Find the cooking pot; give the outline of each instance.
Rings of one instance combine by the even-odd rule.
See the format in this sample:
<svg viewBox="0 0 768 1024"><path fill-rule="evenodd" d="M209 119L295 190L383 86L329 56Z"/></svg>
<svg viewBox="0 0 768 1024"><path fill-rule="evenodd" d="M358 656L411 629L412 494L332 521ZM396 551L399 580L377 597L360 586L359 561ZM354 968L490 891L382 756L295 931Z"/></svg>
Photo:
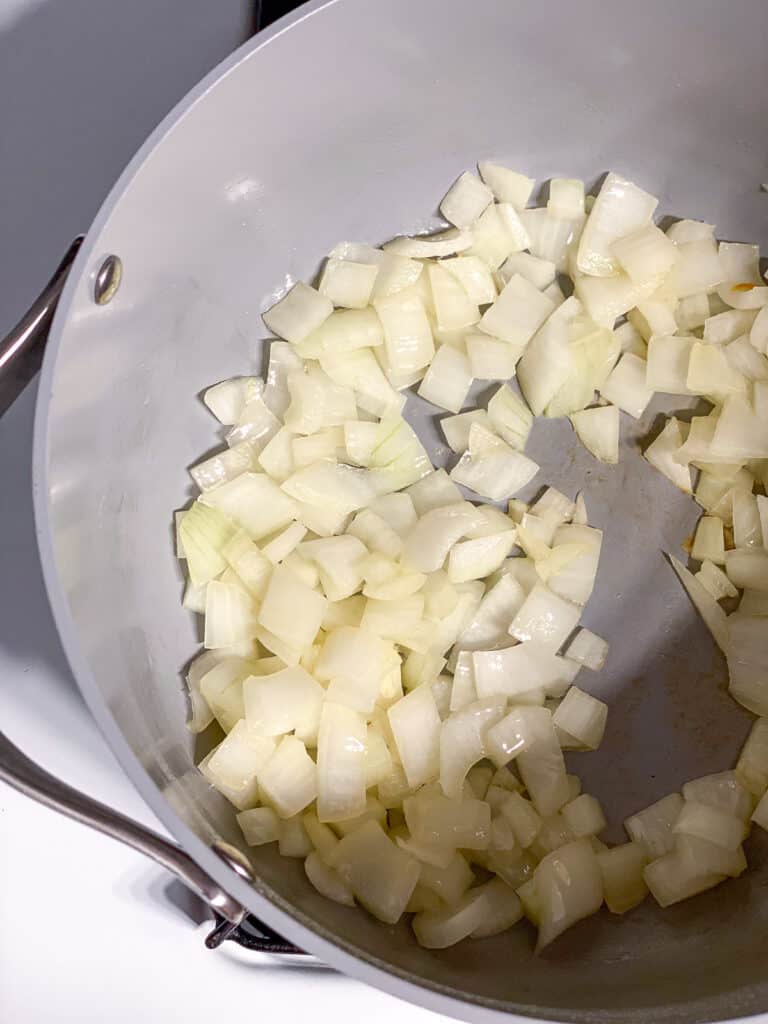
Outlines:
<svg viewBox="0 0 768 1024"><path fill-rule="evenodd" d="M203 81L159 126L117 182L74 258L50 331L39 390L35 432L35 503L41 558L58 630L84 697L126 772L184 852L67 790L34 767L6 740L1 753L5 780L139 846L178 870L234 925L247 909L285 939L337 968L407 1000L468 1021L679 1022L736 1020L768 1010L768 848L758 835L749 842L750 872L694 900L662 912L651 900L624 918L602 913L577 926L537 958L527 927L439 952L418 948L406 923L387 928L360 911L328 903L308 885L300 863L244 846L230 806L198 774L181 672L198 644L195 621L180 607L181 577L171 546L171 515L191 494L186 467L213 443L212 421L195 397L206 384L261 366L262 311L290 277L311 279L320 257L342 238L371 242L430 227L436 200L459 173L479 159L494 159L539 178L579 175L591 184L608 168L626 174L660 197L660 210L717 222L721 238L768 241L767 149L768 13L763 0L666 0L527 3L515 0L333 0L310 3L249 42ZM620 465L597 468L561 421L536 423L531 448L545 479L571 494L583 488L592 522L607 531L600 576L584 621L611 641L612 659L591 688L611 704L611 728L599 753L571 761L616 822L695 776L731 766L751 721L723 692L725 667L662 556L678 549L696 522L696 507L639 458L638 447L657 414L676 405L658 398L641 423L625 425ZM42 300L1 351L6 390L23 373L13 367L36 344L67 272L64 267ZM440 463L435 425L414 398L408 411Z"/></svg>

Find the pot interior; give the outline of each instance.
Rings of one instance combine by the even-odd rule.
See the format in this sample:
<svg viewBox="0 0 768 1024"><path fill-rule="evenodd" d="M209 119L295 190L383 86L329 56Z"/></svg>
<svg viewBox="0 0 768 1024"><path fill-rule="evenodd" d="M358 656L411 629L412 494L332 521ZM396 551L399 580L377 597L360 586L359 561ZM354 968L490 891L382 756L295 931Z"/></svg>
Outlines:
<svg viewBox="0 0 768 1024"><path fill-rule="evenodd" d="M714 0L525 4L502 0L336 1L245 49L240 61L177 119L108 205L88 249L90 263L74 291L57 348L49 354L50 409L39 458L46 459L59 620L89 701L103 723L111 721L177 815L207 844L216 835L242 846L231 808L195 772L205 742L188 735L181 671L200 642L196 620L181 608L182 577L172 549L172 514L192 493L186 467L219 443L214 421L196 397L207 384L262 366L262 310L287 277L311 279L322 256L342 238L370 242L430 227L440 196L457 175L480 159L494 159L538 177L575 176L592 183L609 168L624 173L660 197L660 212L717 222L720 238L767 242L768 199L759 186L768 174L763 134L768 92L768 25L763 0L742 0L735 11ZM611 643L609 665L583 683L611 705L608 732L599 753L570 760L615 823L697 775L730 767L752 719L725 694L726 668L665 560L693 532L697 508L639 457L658 413L682 406L658 397L638 424L622 416L623 450L618 467L601 467L578 445L567 422L536 422L529 451L543 468L530 494L547 482L572 495L583 489L592 523L606 531L598 584L583 621ZM527 926L439 953L418 948L405 924L394 929L324 900L307 884L300 862L283 860L270 848L250 850L262 894L313 929L392 972L472 1003L555 1020L719 1020L768 1009L767 843L756 834L747 848L752 871L693 901L662 912L650 900L622 919L603 912L576 927L538 958ZM118 253L124 264L123 285L109 306L91 302L92 273L105 253ZM446 461L431 406L411 397L407 408L440 465Z"/></svg>

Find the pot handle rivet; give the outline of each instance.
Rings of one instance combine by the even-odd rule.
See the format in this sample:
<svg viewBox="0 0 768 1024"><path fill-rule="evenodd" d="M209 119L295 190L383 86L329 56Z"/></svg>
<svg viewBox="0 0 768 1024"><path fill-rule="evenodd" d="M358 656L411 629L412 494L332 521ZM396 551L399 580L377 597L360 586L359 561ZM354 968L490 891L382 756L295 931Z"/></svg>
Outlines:
<svg viewBox="0 0 768 1024"><path fill-rule="evenodd" d="M102 306L108 304L115 295L121 284L123 271L121 258L114 254L109 254L102 262L95 276L94 287L94 299L97 304Z"/></svg>

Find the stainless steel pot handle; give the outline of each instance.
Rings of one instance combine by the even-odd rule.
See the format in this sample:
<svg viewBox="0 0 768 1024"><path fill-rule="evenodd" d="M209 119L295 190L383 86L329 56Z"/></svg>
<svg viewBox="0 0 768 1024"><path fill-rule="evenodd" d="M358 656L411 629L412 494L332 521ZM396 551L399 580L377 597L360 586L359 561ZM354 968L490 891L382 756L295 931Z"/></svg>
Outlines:
<svg viewBox="0 0 768 1024"><path fill-rule="evenodd" d="M216 948L226 939L232 939L250 950L276 954L305 955L303 951L284 940L261 922L247 920L245 908L225 891L208 875L176 844L61 781L32 761L0 730L0 780L27 796L100 832L118 840L147 856L171 872L210 907L217 923L206 939L207 948ZM246 858L234 847L222 841L215 841L211 847L236 873L249 882L253 881L252 870Z"/></svg>
<svg viewBox="0 0 768 1024"><path fill-rule="evenodd" d="M70 269L85 236L78 236L71 244L50 280L24 316L0 342L0 416L6 411L39 369L51 321Z"/></svg>
<svg viewBox="0 0 768 1024"><path fill-rule="evenodd" d="M228 937L255 951L305 956L304 952L283 939L261 922L251 921L249 928L245 909L196 864L178 845L69 786L34 763L0 730L0 780L45 805L122 842L149 857L173 873L211 908L217 920L216 926L206 939L208 948L215 948ZM0 415L5 412L39 368L50 324L70 269L84 238L79 235L71 244L49 282L19 323L0 342ZM250 883L254 880L250 864L237 848L220 840L212 843L212 848L232 870ZM120 261L110 256L102 266L104 281L97 275L95 289L97 302L108 302L120 282Z"/></svg>
<svg viewBox="0 0 768 1024"><path fill-rule="evenodd" d="M51 808L116 839L149 857L173 873L219 915L231 924L240 924L245 916L245 909L223 890L177 845L92 798L87 796L53 776L31 760L0 731L0 779L20 792ZM226 859L236 861L243 876L250 877L250 868L236 849L226 846Z"/></svg>

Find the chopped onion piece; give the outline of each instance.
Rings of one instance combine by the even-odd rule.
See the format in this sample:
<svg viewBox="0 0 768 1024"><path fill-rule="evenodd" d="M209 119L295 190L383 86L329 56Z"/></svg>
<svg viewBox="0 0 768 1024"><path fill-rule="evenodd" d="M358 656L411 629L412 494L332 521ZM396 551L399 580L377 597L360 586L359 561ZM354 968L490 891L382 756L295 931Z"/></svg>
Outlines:
<svg viewBox="0 0 768 1024"><path fill-rule="evenodd" d="M478 258L492 271L497 270L511 253L520 251L528 247L530 242L528 235L518 216L511 206L503 207L497 204L490 204L473 226L472 231L473 244L468 254Z"/></svg>
<svg viewBox="0 0 768 1024"><path fill-rule="evenodd" d="M666 234L673 241L679 244L685 244L689 242L710 239L714 239L714 226L701 221L682 219L673 223L667 230Z"/></svg>
<svg viewBox="0 0 768 1024"><path fill-rule="evenodd" d="M744 821L748 821L754 802L752 796L742 783L736 771L728 771L691 780L683 785L683 795L685 800L714 808L728 815Z"/></svg>
<svg viewBox="0 0 768 1024"><path fill-rule="evenodd" d="M481 495L495 501L510 497L532 480L540 468L533 460L505 445L483 455L472 456L470 452L465 452L450 474L452 479Z"/></svg>
<svg viewBox="0 0 768 1024"><path fill-rule="evenodd" d="M727 849L699 836L685 833L676 835L674 852L683 870L692 875L715 874L737 877L747 869L747 862L741 845L734 849Z"/></svg>
<svg viewBox="0 0 768 1024"><path fill-rule="evenodd" d="M576 838L580 838L597 835L607 827L607 822L599 802L592 796L588 794L581 794L564 805L560 813L571 832Z"/></svg>
<svg viewBox="0 0 768 1024"><path fill-rule="evenodd" d="M473 224L493 200L493 191L475 175L465 171L457 179L446 194L440 204L440 212L449 222L460 228L468 228Z"/></svg>
<svg viewBox="0 0 768 1024"><path fill-rule="evenodd" d="M258 781L263 800L274 808L279 816L284 819L292 817L300 812L314 800L318 792L318 776L315 763L307 753L304 744L294 736L284 736L275 751L259 770Z"/></svg>
<svg viewBox="0 0 768 1024"><path fill-rule="evenodd" d="M678 852L670 852L647 865L644 870L644 879L652 894L661 907L666 907L700 893L720 883L725 876L712 873L701 873L691 868L690 864L684 864Z"/></svg>
<svg viewBox="0 0 768 1024"><path fill-rule="evenodd" d="M530 411L508 386L502 385L495 393L488 403L488 417L493 428L508 445L523 452L533 424L533 417Z"/></svg>
<svg viewBox="0 0 768 1024"><path fill-rule="evenodd" d="M404 562L421 572L428 573L436 571L442 567L452 546L469 532L484 523L481 514L468 502L460 502L427 511L414 526L406 537L402 558Z"/></svg>
<svg viewBox="0 0 768 1024"><path fill-rule="evenodd" d="M258 615L259 623L286 644L295 649L302 650L313 642L325 613L327 602L325 598L301 582L288 569L278 566L273 569Z"/></svg>
<svg viewBox="0 0 768 1024"><path fill-rule="evenodd" d="M572 685L554 713L553 722L556 728L567 735L580 749L595 750L599 747L605 731L608 709L606 704Z"/></svg>
<svg viewBox="0 0 768 1024"><path fill-rule="evenodd" d="M280 337L294 344L299 343L322 324L333 313L333 304L328 298L302 282L297 282L284 297L262 314L262 319L269 330Z"/></svg>
<svg viewBox="0 0 768 1024"><path fill-rule="evenodd" d="M328 700L323 706L320 721L317 744L317 815L321 823L336 822L354 818L364 812L366 804L366 724L363 716L347 707Z"/></svg>
<svg viewBox="0 0 768 1024"><path fill-rule="evenodd" d="M764 592L768 591L768 552L764 549L744 549L727 551L725 556L726 572L732 583L739 588L746 588Z"/></svg>
<svg viewBox="0 0 768 1024"><path fill-rule="evenodd" d="M607 657L609 645L606 641L588 629L580 628L567 647L566 652L567 657L594 671L598 671L603 668Z"/></svg>
<svg viewBox="0 0 768 1024"><path fill-rule="evenodd" d="M602 396L623 411L637 419L641 417L653 395L653 391L646 383L646 362L631 353L625 353L610 374L600 390Z"/></svg>
<svg viewBox="0 0 768 1024"><path fill-rule="evenodd" d="M710 292L723 282L724 272L715 241L709 238L685 243L678 243L678 260L671 272L670 277L677 295L681 298L703 292Z"/></svg>
<svg viewBox="0 0 768 1024"><path fill-rule="evenodd" d="M472 381L469 363L466 356L458 350L448 345L443 345L438 350L425 374L418 391L420 396L433 404L457 414L464 404Z"/></svg>
<svg viewBox="0 0 768 1024"><path fill-rule="evenodd" d="M421 235L412 237L400 236L386 243L383 248L386 254L408 257L415 259L436 258L451 256L469 249L473 243L473 237L469 232L453 228L431 235Z"/></svg>
<svg viewBox="0 0 768 1024"><path fill-rule="evenodd" d="M525 252L511 253L498 272L505 283L516 274L521 276L530 282L534 287L543 292L555 282L557 270L554 262L536 257Z"/></svg>
<svg viewBox="0 0 768 1024"><path fill-rule="evenodd" d="M247 472L205 494L201 500L218 510L246 531L253 540L257 540L286 526L296 517L297 505L265 474ZM185 551L188 547L186 537L190 513L184 519Z"/></svg>
<svg viewBox="0 0 768 1024"><path fill-rule="evenodd" d="M422 369L429 364L434 355L434 345L431 331L424 305L419 297L401 292L391 297L377 300L374 307L382 323L384 334L386 355L391 368L398 373L408 373Z"/></svg>
<svg viewBox="0 0 768 1024"><path fill-rule="evenodd" d="M742 782L756 798L762 797L768 788L768 718L762 716L753 725L750 733L741 751L736 767L736 772Z"/></svg>
<svg viewBox="0 0 768 1024"><path fill-rule="evenodd" d="M635 284L641 286L651 281L660 281L666 276L677 260L677 246L661 230L652 223L648 223L629 234L625 234L616 241L611 248L611 255L621 266Z"/></svg>
<svg viewBox="0 0 768 1024"><path fill-rule="evenodd" d="M549 196L546 208L555 216L566 218L577 218L585 213L585 191L584 182L580 180L559 178L551 180L549 184Z"/></svg>
<svg viewBox="0 0 768 1024"><path fill-rule="evenodd" d="M619 410L614 404L573 412L569 417L576 433L582 443L596 458L608 464L617 464L619 457Z"/></svg>
<svg viewBox="0 0 768 1024"><path fill-rule="evenodd" d="M430 687L421 685L388 709L388 716L399 755L410 787L414 789L437 778L440 771L440 739L442 723Z"/></svg>
<svg viewBox="0 0 768 1024"><path fill-rule="evenodd" d="M375 265L328 257L318 287L320 293L330 299L334 306L355 309L364 309L370 301L378 269Z"/></svg>
<svg viewBox="0 0 768 1024"><path fill-rule="evenodd" d="M761 617L751 617L739 612L728 617L727 623L731 645L727 655L729 675L729 690L734 699L755 714L764 715L768 713L768 689L766 685L766 673L768 673L768 648L765 642L765 620Z"/></svg>
<svg viewBox="0 0 768 1024"><path fill-rule="evenodd" d="M456 543L449 552L447 572L451 583L459 583L471 580L484 578L496 571L507 557L515 544L516 533L513 528L502 532Z"/></svg>
<svg viewBox="0 0 768 1024"><path fill-rule="evenodd" d="M489 841L491 820L489 804L471 797L453 799L446 796L436 787L421 788L418 793L404 801L403 807L408 828L417 842L431 846L439 846L455 849L487 849Z"/></svg>
<svg viewBox="0 0 768 1024"><path fill-rule="evenodd" d="M625 820L624 826L632 841L640 845L651 860L662 857L673 849L674 841L673 829L685 804L679 793L672 793Z"/></svg>
<svg viewBox="0 0 768 1024"><path fill-rule="evenodd" d="M358 829L342 838L330 857L330 865L350 888L358 901L378 919L390 924L396 923L402 915L420 876L419 863L389 839L376 821L368 821Z"/></svg>
<svg viewBox="0 0 768 1024"><path fill-rule="evenodd" d="M718 603L693 575L678 561L673 557L669 555L672 566L686 589L691 600L707 626L716 642L722 651L727 654L730 646L729 635L729 629L725 613Z"/></svg>
<svg viewBox="0 0 768 1024"><path fill-rule="evenodd" d="M569 255L572 248L578 241L584 221L584 216L580 215L574 218L557 215L551 210L546 208L524 210L520 212L520 219L530 239L528 248L534 257L554 262L558 271L565 273L568 267Z"/></svg>
<svg viewBox="0 0 768 1024"><path fill-rule="evenodd" d="M507 283L497 299L484 314L479 324L481 330L493 336L517 345L525 345L532 337L555 308L553 303L521 275L515 274Z"/></svg>
<svg viewBox="0 0 768 1024"><path fill-rule="evenodd" d="M453 451L460 454L467 450L469 443L469 435L471 427L474 423L479 423L491 430L491 423L487 412L481 408L454 416L443 417L439 422L448 444Z"/></svg>
<svg viewBox="0 0 768 1024"><path fill-rule="evenodd" d="M514 346L506 342L475 331L465 337L465 343L469 364L469 368L472 378L482 380L505 380L514 376L515 368L521 352Z"/></svg>
<svg viewBox="0 0 768 1024"><path fill-rule="evenodd" d="M567 844L544 857L536 869L534 876L538 925L537 951L541 950L577 921L598 911L603 901L603 890L602 877L596 856L588 840L582 839Z"/></svg>
<svg viewBox="0 0 768 1024"><path fill-rule="evenodd" d="M276 736L295 731L299 738L308 740L316 737L322 703L325 695L321 686L302 668L297 666L264 676L251 676L243 681L243 695L246 717L249 725L263 735Z"/></svg>
<svg viewBox="0 0 768 1024"><path fill-rule="evenodd" d="M260 807L240 812L235 816L247 844L251 846L258 846L277 841L280 833L280 821L274 811L267 807Z"/></svg>
<svg viewBox="0 0 768 1024"><path fill-rule="evenodd" d="M205 404L221 424L232 425L238 421L246 404L252 400L257 398L263 393L264 385L261 379L256 377L237 377L222 382L206 389L203 395L203 400Z"/></svg>
<svg viewBox="0 0 768 1024"><path fill-rule="evenodd" d="M496 164L489 162L479 162L478 167L482 179L489 187L498 201L511 203L518 211L526 207L535 186L535 180Z"/></svg>
<svg viewBox="0 0 768 1024"><path fill-rule="evenodd" d="M612 254L612 247L617 240L645 226L651 219L658 204L658 200L629 181L612 172L606 176L589 215L582 233L578 251L577 266L582 273L600 276L610 276L616 272L616 261Z"/></svg>
<svg viewBox="0 0 768 1024"><path fill-rule="evenodd" d="M649 340L646 367L646 382L649 389L653 391L676 394L689 394L686 384L691 353L696 339L667 336L654 336Z"/></svg>
<svg viewBox="0 0 768 1024"><path fill-rule="evenodd" d="M509 627L509 633L520 642L534 640L551 647L553 651L558 650L576 627L582 610L551 591L544 584L537 584L528 594Z"/></svg>
<svg viewBox="0 0 768 1024"><path fill-rule="evenodd" d="M447 797L458 798L461 794L463 783L470 768L487 754L485 731L504 715L504 698L495 698L477 701L450 715L442 725L440 743L440 783L443 791Z"/></svg>
<svg viewBox="0 0 768 1024"><path fill-rule="evenodd" d="M428 949L444 949L473 934L477 928L481 927L487 915L487 905L485 894L478 889L468 891L457 904L443 907L437 910L417 913L412 922L413 930L420 945Z"/></svg>

